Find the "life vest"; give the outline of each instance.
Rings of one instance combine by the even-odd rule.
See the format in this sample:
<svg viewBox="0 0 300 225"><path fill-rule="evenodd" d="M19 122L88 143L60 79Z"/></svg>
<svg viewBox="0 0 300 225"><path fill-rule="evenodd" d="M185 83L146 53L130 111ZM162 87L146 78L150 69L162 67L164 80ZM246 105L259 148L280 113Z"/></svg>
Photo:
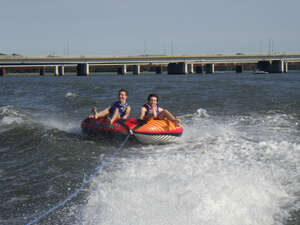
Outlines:
<svg viewBox="0 0 300 225"><path fill-rule="evenodd" d="M144 104L146 105L142 106L146 108L145 116L146 116L150 113L153 113L153 108L148 104ZM159 109L159 107L157 103L157 107L156 116L157 114L156 118L153 119L158 119L158 115L160 114Z"/></svg>
<svg viewBox="0 0 300 225"><path fill-rule="evenodd" d="M118 101L114 103L111 107L109 111L109 116L111 119L117 107L119 110L120 116L121 118L126 114L127 106L129 106L129 105L126 101L123 105L120 101Z"/></svg>

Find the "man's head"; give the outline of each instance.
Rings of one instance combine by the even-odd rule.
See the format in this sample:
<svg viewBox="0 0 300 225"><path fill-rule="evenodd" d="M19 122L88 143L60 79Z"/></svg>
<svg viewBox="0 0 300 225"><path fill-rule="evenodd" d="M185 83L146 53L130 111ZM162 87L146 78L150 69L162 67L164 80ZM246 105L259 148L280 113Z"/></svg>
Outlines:
<svg viewBox="0 0 300 225"><path fill-rule="evenodd" d="M148 97L148 104L151 105L156 105L158 102L158 96L155 94L150 94Z"/></svg>

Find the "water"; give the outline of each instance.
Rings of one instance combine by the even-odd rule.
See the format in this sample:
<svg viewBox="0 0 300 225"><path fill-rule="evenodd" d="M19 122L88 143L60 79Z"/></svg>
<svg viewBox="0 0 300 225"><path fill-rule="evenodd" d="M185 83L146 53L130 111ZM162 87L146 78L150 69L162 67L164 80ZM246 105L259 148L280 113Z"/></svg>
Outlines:
<svg viewBox="0 0 300 225"><path fill-rule="evenodd" d="M147 225L185 224L190 225L202 224L213 225L300 225L300 75L295 73L281 74L255 75L251 74L226 74L185 76L181 75L146 75L138 76L100 75L87 77L67 76L63 77L45 76L12 76L0 77L0 224L25 224L45 212L79 188L101 163L107 162L105 166L90 183L74 198L61 207L40 220L37 224L130 225L134 224ZM113 154L121 143L114 140L95 140L85 137L80 131L80 122L87 116L94 105L103 109L116 99L118 90L122 87L129 89L129 102L133 109L132 116L137 116L149 93L157 93L160 97L160 106L181 117L184 129L183 137L180 143L165 145L143 145L129 141L119 154Z"/></svg>

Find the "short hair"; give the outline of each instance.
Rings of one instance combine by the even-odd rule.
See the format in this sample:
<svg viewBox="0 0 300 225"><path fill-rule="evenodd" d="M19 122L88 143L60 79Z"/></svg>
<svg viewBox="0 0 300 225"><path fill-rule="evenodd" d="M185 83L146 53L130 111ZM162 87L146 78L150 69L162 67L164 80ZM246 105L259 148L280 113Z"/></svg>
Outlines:
<svg viewBox="0 0 300 225"><path fill-rule="evenodd" d="M156 97L157 101L159 100L158 96L155 94L149 94L148 97L148 102L151 98L152 97Z"/></svg>
<svg viewBox="0 0 300 225"><path fill-rule="evenodd" d="M124 88L121 88L119 91L119 96L121 92L125 92L127 97L128 95L128 90Z"/></svg>

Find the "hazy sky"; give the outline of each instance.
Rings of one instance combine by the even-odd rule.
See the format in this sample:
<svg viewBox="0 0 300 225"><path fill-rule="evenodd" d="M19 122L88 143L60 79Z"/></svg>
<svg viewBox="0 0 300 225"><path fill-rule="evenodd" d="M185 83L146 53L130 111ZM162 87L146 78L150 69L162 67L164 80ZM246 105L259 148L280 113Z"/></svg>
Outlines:
<svg viewBox="0 0 300 225"><path fill-rule="evenodd" d="M194 0L83 0L0 0L0 53L12 54L16 53L31 56L43 56L51 54L77 56L81 55L88 56L134 55L149 54L188 55L244 53L267 53L272 50L275 52L300 53L300 0Z"/></svg>

